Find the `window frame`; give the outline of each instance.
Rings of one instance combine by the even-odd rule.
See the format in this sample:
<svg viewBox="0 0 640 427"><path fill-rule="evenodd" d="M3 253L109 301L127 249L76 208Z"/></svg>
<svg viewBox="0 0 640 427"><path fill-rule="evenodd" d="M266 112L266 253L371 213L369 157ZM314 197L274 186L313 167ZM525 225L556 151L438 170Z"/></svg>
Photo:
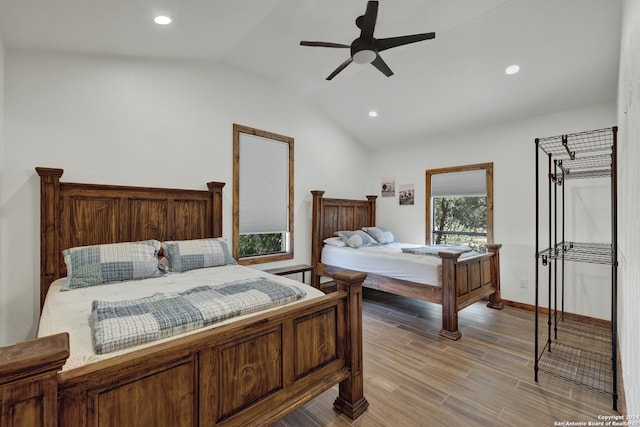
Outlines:
<svg viewBox="0 0 640 427"><path fill-rule="evenodd" d="M440 174L480 170L485 170L486 186L487 222L487 233L486 231L487 244L494 244L493 209L494 204L493 195L493 162L483 163L433 169L426 170L425 175L425 222L426 226L425 231L425 242L428 246L433 241L432 230L433 226L432 221L433 210L432 206L431 183L433 175Z"/></svg>
<svg viewBox="0 0 640 427"><path fill-rule="evenodd" d="M247 265L293 259L294 255L294 146L294 139L290 137L271 132L237 124L233 124L233 223L232 246L232 255L240 265ZM277 254L260 255L244 257L240 258L239 254L240 240L240 193L241 189L240 180L240 140L241 134L253 135L268 140L273 140L279 143L288 143L288 206L287 210L288 242L285 242L285 251Z"/></svg>

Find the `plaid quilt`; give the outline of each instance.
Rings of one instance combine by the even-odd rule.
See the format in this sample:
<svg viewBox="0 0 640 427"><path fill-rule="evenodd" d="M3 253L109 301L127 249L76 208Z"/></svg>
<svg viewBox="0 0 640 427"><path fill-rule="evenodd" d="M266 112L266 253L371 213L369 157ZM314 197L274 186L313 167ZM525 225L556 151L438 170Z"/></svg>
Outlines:
<svg viewBox="0 0 640 427"><path fill-rule="evenodd" d="M408 253L416 255L432 255L437 256L440 251L448 252L461 253L470 252L473 248L466 246L458 246L452 245L442 244L440 245L430 245L411 248L401 248L403 253Z"/></svg>
<svg viewBox="0 0 640 427"><path fill-rule="evenodd" d="M258 278L217 285L196 287L179 293L158 293L146 298L113 302L93 300L90 320L94 350L99 355L210 325L226 319L275 307L300 299L306 294L305 290L272 281L266 278Z"/></svg>

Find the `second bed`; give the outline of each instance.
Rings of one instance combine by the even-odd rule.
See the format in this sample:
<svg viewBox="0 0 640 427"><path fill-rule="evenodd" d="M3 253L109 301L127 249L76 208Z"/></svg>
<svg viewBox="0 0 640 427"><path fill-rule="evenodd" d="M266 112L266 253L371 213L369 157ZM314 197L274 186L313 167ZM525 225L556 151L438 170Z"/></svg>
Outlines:
<svg viewBox="0 0 640 427"><path fill-rule="evenodd" d="M367 200L324 198L324 191L313 190L311 263L315 270L314 285L320 286L321 277L332 277L336 272L346 269L367 272L367 277L363 285L370 288L435 303L442 305L442 325L440 335L457 341L462 335L458 327L458 311L474 303L488 297L488 308L503 309L500 294L500 281L499 244L487 244L487 254L473 254L452 252L444 249L435 256L402 253L402 248L421 246L402 243L393 243L370 247L364 246L357 249L331 246L329 239L335 237L337 232L347 230L356 231L366 227L376 227L376 196L367 196Z"/></svg>

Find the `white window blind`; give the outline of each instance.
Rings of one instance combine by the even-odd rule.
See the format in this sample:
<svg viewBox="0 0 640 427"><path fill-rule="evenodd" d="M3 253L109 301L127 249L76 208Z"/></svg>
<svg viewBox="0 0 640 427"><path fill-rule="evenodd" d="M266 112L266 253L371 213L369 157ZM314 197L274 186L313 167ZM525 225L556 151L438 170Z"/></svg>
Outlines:
<svg viewBox="0 0 640 427"><path fill-rule="evenodd" d="M486 170L473 170L469 171L455 172L439 174L434 174L431 179L431 197L460 196L484 196L487 194L486 185Z"/></svg>
<svg viewBox="0 0 640 427"><path fill-rule="evenodd" d="M239 164L240 193L239 202L239 230L240 234L253 233L261 233L284 232L288 231L289 163L289 144L244 133L240 133L239 142L240 157Z"/></svg>

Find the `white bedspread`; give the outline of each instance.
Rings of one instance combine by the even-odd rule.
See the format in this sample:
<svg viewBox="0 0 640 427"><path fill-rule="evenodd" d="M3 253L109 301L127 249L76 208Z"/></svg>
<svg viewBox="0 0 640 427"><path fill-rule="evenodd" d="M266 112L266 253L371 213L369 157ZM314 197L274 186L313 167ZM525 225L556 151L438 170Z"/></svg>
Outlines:
<svg viewBox="0 0 640 427"><path fill-rule="evenodd" d="M177 292L202 285L214 285L247 278L267 277L271 280L291 284L306 290L306 296L297 302L324 295L324 293L312 287L285 277L271 275L255 269L234 265L194 270L183 273L171 273L161 277L141 280L101 285L61 292L60 290L67 278L56 280L50 287L40 319L38 337L46 336L62 332L68 332L70 337L70 356L63 368L63 371L122 354L203 330L201 329L103 355L96 355L93 350L89 322L92 300L97 299L107 301L115 301L147 297L159 292ZM227 320L208 327L212 328L251 316L247 315Z"/></svg>
<svg viewBox="0 0 640 427"><path fill-rule="evenodd" d="M384 245L362 247L358 249L325 245L322 250L321 259L323 264L349 269L356 270L413 282L440 286L442 281L441 260L438 256L406 254L402 252L401 248L420 247L425 245L402 243L397 242ZM461 255L460 259L465 259L479 254L472 251Z"/></svg>

